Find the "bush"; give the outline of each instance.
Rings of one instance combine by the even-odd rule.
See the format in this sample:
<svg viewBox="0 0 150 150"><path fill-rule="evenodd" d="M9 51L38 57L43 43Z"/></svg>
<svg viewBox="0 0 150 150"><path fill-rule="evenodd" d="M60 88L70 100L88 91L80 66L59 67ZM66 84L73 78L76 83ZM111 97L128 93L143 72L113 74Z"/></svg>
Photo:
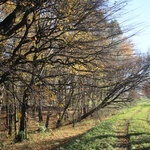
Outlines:
<svg viewBox="0 0 150 150"><path fill-rule="evenodd" d="M39 132L45 132L46 130L45 124L42 122L41 121L38 125L39 128L38 129Z"/></svg>

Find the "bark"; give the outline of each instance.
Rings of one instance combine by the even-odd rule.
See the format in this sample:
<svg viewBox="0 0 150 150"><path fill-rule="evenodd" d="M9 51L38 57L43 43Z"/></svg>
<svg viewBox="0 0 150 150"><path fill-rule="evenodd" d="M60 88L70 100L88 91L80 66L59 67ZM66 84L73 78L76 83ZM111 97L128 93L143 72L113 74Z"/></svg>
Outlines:
<svg viewBox="0 0 150 150"><path fill-rule="evenodd" d="M26 102L23 102L21 110L21 116L22 114L20 122L20 127L19 131L25 131L26 125L26 114L27 108L26 104L27 106Z"/></svg>
<svg viewBox="0 0 150 150"><path fill-rule="evenodd" d="M49 126L49 120L51 115L50 111L48 111L46 121L45 126L47 130Z"/></svg>
<svg viewBox="0 0 150 150"><path fill-rule="evenodd" d="M13 119L12 114L12 105L10 103L9 108L8 113L9 111L8 120L8 135L10 135L11 137L12 133L12 122L13 124L12 119Z"/></svg>
<svg viewBox="0 0 150 150"><path fill-rule="evenodd" d="M43 122L42 109L41 101L39 100L38 112L39 122Z"/></svg>
<svg viewBox="0 0 150 150"><path fill-rule="evenodd" d="M17 119L16 117L17 113L16 115L17 110L15 105L14 107L14 127L15 137L16 137L18 132L17 131Z"/></svg>
<svg viewBox="0 0 150 150"><path fill-rule="evenodd" d="M26 130L26 126L27 120L26 115L27 117L27 92L26 94L27 90L25 90L24 93L22 105L21 110L21 114L20 127L19 131L21 132L21 131L25 132Z"/></svg>

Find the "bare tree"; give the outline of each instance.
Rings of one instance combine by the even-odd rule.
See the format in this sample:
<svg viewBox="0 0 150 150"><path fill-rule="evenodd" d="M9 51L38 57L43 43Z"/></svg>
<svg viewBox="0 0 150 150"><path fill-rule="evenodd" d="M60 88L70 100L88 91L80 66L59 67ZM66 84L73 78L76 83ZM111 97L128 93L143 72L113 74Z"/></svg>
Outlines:
<svg viewBox="0 0 150 150"><path fill-rule="evenodd" d="M139 58L132 55L132 48L128 38L124 38L121 30L117 21L113 18L113 14L124 7L125 1L115 4L111 7L107 5L107 2L103 0L89 1L78 0L76 1L70 0L46 1L48 0L38 1L31 1L31 2L23 0L24 1L2 1L0 4L0 8L1 12L4 16L0 24L0 46L1 50L0 55L1 59L0 66L0 85L11 83L15 88L10 89L14 98L17 99L17 103L13 103L18 106L21 113L20 118L20 132L26 132L27 126L27 119L26 114L29 106L35 102L38 103L39 111L39 122L43 121L42 114L42 109L44 101L47 101L47 106L49 103L49 97L54 97L54 102L49 105L56 109L48 110L46 125L47 127L50 115L54 110L58 115L56 126L61 127L63 120L65 121L67 113L71 110L71 122L79 121L87 117L96 111L109 105L115 103L124 102L128 102L129 91L133 89L137 86L142 83L146 76L149 68L149 59L145 62Z"/></svg>

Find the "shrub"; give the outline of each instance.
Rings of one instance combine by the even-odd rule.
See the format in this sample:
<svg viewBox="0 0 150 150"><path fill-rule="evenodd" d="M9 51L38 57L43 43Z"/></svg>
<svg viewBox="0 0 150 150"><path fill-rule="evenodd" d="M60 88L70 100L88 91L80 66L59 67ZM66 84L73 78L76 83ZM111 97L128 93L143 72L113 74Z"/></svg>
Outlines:
<svg viewBox="0 0 150 150"><path fill-rule="evenodd" d="M38 125L38 131L41 132L45 132L46 130L45 124L42 122L41 121Z"/></svg>

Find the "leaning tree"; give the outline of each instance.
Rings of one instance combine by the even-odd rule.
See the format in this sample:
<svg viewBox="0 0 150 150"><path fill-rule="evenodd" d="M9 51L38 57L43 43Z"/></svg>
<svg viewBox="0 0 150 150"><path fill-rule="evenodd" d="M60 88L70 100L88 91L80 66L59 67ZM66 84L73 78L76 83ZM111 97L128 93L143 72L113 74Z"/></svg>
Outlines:
<svg viewBox="0 0 150 150"><path fill-rule="evenodd" d="M38 103L39 113L39 121L42 121L42 109L43 99L52 105L54 109L58 114L57 127L61 126L68 109L72 109L72 117L71 122L78 121L87 117L96 111L111 104L128 101L129 91L134 89L144 80L147 75L147 71L149 68L149 59L145 62L139 58L134 56L132 52L132 45L128 38L123 37L123 33L118 23L112 16L117 12L124 7L126 1L122 1L111 6L109 5L108 1L102 0L97 0L93 1L89 0L44 0L32 1L24 0L20 1L4 0L0 2L1 19L0 28L0 55L1 59L0 66L0 85L5 88L7 94L10 98L10 104L13 104L13 113L15 118L18 113L20 124L19 131L25 132L27 123L26 114L28 107ZM52 114L48 111L47 119ZM48 126L48 119L45 125Z"/></svg>

